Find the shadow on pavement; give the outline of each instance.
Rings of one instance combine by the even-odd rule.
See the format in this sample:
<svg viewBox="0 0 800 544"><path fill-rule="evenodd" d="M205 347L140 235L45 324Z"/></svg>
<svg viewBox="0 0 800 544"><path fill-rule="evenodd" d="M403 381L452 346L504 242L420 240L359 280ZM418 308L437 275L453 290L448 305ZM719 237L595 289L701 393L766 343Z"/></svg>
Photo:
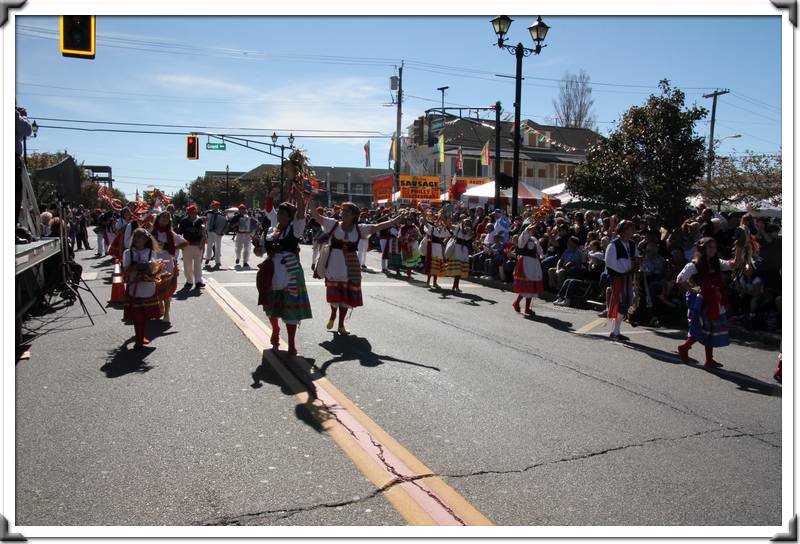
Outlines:
<svg viewBox="0 0 800 544"><path fill-rule="evenodd" d="M188 288L184 286L175 292L173 297L175 300L179 300L184 301L191 297L197 297L201 296L201 290L194 288Z"/></svg>
<svg viewBox="0 0 800 544"><path fill-rule="evenodd" d="M156 349L149 346L137 349L133 349L129 346L133 343L132 339L125 342L120 348L110 351L108 361L99 369L105 373L107 378L117 378L132 373L146 373L154 367L146 363L145 359Z"/></svg>
<svg viewBox="0 0 800 544"><path fill-rule="evenodd" d="M782 396L782 388L777 385L762 381L753 377L739 372L728 370L724 368L714 368L708 367L694 359L690 359L689 363L684 366L704 371L726 381L736 384L739 390L769 396ZM628 348L645 354L659 361L671 364L684 365L679 356L677 352L673 353L631 342L621 344Z"/></svg>
<svg viewBox="0 0 800 544"><path fill-rule="evenodd" d="M460 299L465 299L460 301L461 304L478 307L480 306L479 302L485 302L490 305L494 305L498 303L498 301L484 298L479 295L464 293L457 293L445 288L439 291L444 291L440 294L439 299L447 300L450 297Z"/></svg>
<svg viewBox="0 0 800 544"><path fill-rule="evenodd" d="M533 316L526 316L525 319L539 323L541 323L559 331L566 332L574 332L573 323L552 317L548 317L537 314Z"/></svg>
<svg viewBox="0 0 800 544"><path fill-rule="evenodd" d="M371 344L368 339L352 335L342 335L335 332L333 339L318 344L336 357L322 363L319 371L322 376L326 376L327 369L333 364L340 362L357 360L363 367L376 367L387 362L395 362L425 368L439 372L440 368L385 355L381 355L373 352Z"/></svg>

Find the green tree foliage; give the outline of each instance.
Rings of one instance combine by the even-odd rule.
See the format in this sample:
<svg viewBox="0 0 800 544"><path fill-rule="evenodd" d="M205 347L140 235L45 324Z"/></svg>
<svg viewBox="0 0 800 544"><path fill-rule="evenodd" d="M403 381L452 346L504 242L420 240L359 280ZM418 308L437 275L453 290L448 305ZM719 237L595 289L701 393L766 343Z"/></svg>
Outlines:
<svg viewBox="0 0 800 544"><path fill-rule="evenodd" d="M747 151L739 157L715 156L712 173L712 179L710 184L704 179L699 185L699 189L705 203L719 210L726 206L732 205L736 207L757 207L764 202L776 206L782 206L782 159L780 155L764 154Z"/></svg>
<svg viewBox="0 0 800 544"><path fill-rule="evenodd" d="M280 178L280 168L277 166L269 168L263 172L254 180L242 183L242 195L244 203L249 206L260 207L264 205L267 197L273 185L279 182Z"/></svg>
<svg viewBox="0 0 800 544"><path fill-rule="evenodd" d="M180 189L172 195L171 199L171 203L175 206L176 209L182 209L189 205L189 197L187 193L184 189Z"/></svg>
<svg viewBox="0 0 800 544"><path fill-rule="evenodd" d="M233 206L238 205L242 197L242 190L240 182L235 179L230 179L228 183L230 193L226 199L226 181L224 177L203 176L205 177L199 177L189 184L189 199L203 209L209 208L212 201L217 200L224 206L228 205Z"/></svg>
<svg viewBox="0 0 800 544"><path fill-rule="evenodd" d="M694 106L688 109L685 105L685 95L681 90L671 87L668 80L661 80L661 95L651 95L643 105L631 107L623 116L619 126L610 135L587 151L587 162L577 167L575 172L567 181L567 188L582 200L606 203L626 216L648 212L658 214L667 225L674 226L681 222L687 205L686 199L691 196L704 169L705 159L704 138L695 134L695 123L707 115L705 108Z"/></svg>

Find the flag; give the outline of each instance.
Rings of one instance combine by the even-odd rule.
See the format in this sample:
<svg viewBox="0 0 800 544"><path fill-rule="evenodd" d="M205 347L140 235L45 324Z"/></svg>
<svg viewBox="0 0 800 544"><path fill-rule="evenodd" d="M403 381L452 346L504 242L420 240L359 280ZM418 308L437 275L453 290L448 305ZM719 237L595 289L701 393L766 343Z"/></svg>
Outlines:
<svg viewBox="0 0 800 544"><path fill-rule="evenodd" d="M457 199L457 178L456 173L453 173L448 193L448 199L452 201Z"/></svg>
<svg viewBox="0 0 800 544"><path fill-rule="evenodd" d="M483 147L481 153L481 166L489 166L491 163L491 152L490 141L487 141Z"/></svg>
<svg viewBox="0 0 800 544"><path fill-rule="evenodd" d="M368 140L364 147L366 162L366 167L370 167L371 166L370 161L370 141Z"/></svg>
<svg viewBox="0 0 800 544"><path fill-rule="evenodd" d="M439 136L438 142L439 154L439 161L440 163L444 163L445 159L445 152L444 135L442 132Z"/></svg>
<svg viewBox="0 0 800 544"><path fill-rule="evenodd" d="M463 171L463 167L462 154L461 146L460 145L457 151L456 162L456 172L460 173Z"/></svg>
<svg viewBox="0 0 800 544"><path fill-rule="evenodd" d="M392 139L389 152L389 160L392 161L396 160L396 139L393 135Z"/></svg>

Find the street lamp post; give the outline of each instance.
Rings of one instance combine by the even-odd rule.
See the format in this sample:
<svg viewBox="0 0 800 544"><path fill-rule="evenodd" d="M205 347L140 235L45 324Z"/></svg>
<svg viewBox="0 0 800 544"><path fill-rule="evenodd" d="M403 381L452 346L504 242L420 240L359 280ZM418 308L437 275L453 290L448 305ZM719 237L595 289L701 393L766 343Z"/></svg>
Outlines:
<svg viewBox="0 0 800 544"><path fill-rule="evenodd" d="M25 165L27 166L27 137L23 137L23 160ZM38 126L35 120L34 120L31 126L32 132L32 138L36 138L38 130Z"/></svg>
<svg viewBox="0 0 800 544"><path fill-rule="evenodd" d="M226 191L225 206L226 208L230 207L229 185L229 165L226 164Z"/></svg>
<svg viewBox="0 0 800 544"><path fill-rule="evenodd" d="M518 189L520 173L519 159L521 132L520 128L521 118L521 91L522 69L522 58L534 54L538 55L546 45L542 45L549 29L539 16L534 24L528 28L535 45L533 49L525 48L521 42L514 46L506 45L506 36L513 20L502 14L491 21L494 30L498 38L496 46L516 56L515 120L514 129L513 176L512 203L512 216L517 215L518 207Z"/></svg>

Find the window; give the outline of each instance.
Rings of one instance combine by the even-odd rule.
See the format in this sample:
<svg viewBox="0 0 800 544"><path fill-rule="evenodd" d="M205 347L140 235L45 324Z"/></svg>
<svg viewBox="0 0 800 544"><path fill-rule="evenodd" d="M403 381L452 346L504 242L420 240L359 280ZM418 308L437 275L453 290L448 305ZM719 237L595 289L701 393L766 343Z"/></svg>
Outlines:
<svg viewBox="0 0 800 544"><path fill-rule="evenodd" d="M538 173L538 177L541 178L547 178L547 170L544 168L539 168Z"/></svg>
<svg viewBox="0 0 800 544"><path fill-rule="evenodd" d="M513 175L513 162L511 161L503 161L502 166L502 172L508 175Z"/></svg>
<svg viewBox="0 0 800 544"><path fill-rule="evenodd" d="M480 165L479 159L469 159L465 158L463 161L463 177L477 177Z"/></svg>
<svg viewBox="0 0 800 544"><path fill-rule="evenodd" d="M534 168L531 167L527 167L525 176L526 178L530 178L534 177Z"/></svg>
<svg viewBox="0 0 800 544"><path fill-rule="evenodd" d="M488 177L489 175L490 170L490 166L488 165L483 165L481 168L481 176L484 177Z"/></svg>

